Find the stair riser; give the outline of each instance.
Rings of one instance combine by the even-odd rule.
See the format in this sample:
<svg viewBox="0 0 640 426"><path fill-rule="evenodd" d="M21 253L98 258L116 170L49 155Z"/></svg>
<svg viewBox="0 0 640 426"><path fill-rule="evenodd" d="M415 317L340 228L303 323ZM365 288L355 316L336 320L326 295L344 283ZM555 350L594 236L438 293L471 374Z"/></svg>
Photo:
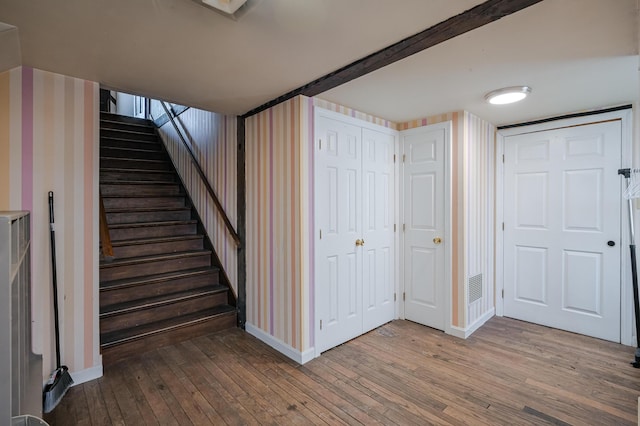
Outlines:
<svg viewBox="0 0 640 426"><path fill-rule="evenodd" d="M129 184L124 183L120 184L100 184L100 192L102 196L163 196L182 195L180 187L178 184L161 184L157 185L151 184Z"/></svg>
<svg viewBox="0 0 640 426"><path fill-rule="evenodd" d="M112 129L101 129L100 134L101 137L108 137L122 139L126 139L144 141L157 141L157 137L155 134L141 133Z"/></svg>
<svg viewBox="0 0 640 426"><path fill-rule="evenodd" d="M102 157L100 160L100 167L109 168L135 169L142 170L171 170L172 167L169 161L147 161L139 159L132 159L110 158Z"/></svg>
<svg viewBox="0 0 640 426"><path fill-rule="evenodd" d="M237 314L233 312L195 324L173 330L160 334L149 336L127 343L113 346L106 348L101 348L101 352L103 365L109 365L132 356L167 345L205 335L218 331L235 327L237 322Z"/></svg>
<svg viewBox="0 0 640 426"><path fill-rule="evenodd" d="M125 182L130 181L148 181L175 182L176 180L175 174L171 173L165 173L137 171L132 171L127 172L123 171L101 171L100 176L100 181L121 181Z"/></svg>
<svg viewBox="0 0 640 426"><path fill-rule="evenodd" d="M152 308L111 316L101 321L101 333L106 333L121 329L134 327L183 315L189 314L226 303L227 299L226 292L206 295Z"/></svg>
<svg viewBox="0 0 640 426"><path fill-rule="evenodd" d="M131 123L118 122L114 121L102 121L101 119L100 126L101 129L109 129L122 130L141 133L155 134L154 127L148 126L143 126Z"/></svg>
<svg viewBox="0 0 640 426"><path fill-rule="evenodd" d="M150 121L142 118L133 117L103 112L100 112L100 119L102 120L115 121L121 123L128 123L140 125L145 126L151 126L152 124Z"/></svg>
<svg viewBox="0 0 640 426"><path fill-rule="evenodd" d="M110 236L113 242L125 240L150 238L165 237L188 235L195 235L197 231L197 227L196 224L175 224L177 225L157 226L149 226L118 229L110 229Z"/></svg>
<svg viewBox="0 0 640 426"><path fill-rule="evenodd" d="M138 300L148 297L160 296L171 293L190 290L206 286L212 286L219 283L219 276L217 270L211 270L209 273L193 276L189 276L168 281L152 282L124 288L111 290L101 290L100 295L100 308L107 306L127 301Z"/></svg>
<svg viewBox="0 0 640 426"><path fill-rule="evenodd" d="M100 147L111 148L121 148L138 149L150 151L158 151L163 152L161 144L158 142L149 142L128 140L108 138L100 138Z"/></svg>
<svg viewBox="0 0 640 426"><path fill-rule="evenodd" d="M100 155L104 157L112 157L128 159L148 159L163 160L167 158L166 154L162 151L139 150L135 149L126 149L114 147L109 147L101 146L100 151Z"/></svg>
<svg viewBox="0 0 640 426"><path fill-rule="evenodd" d="M115 258L117 259L142 256L164 254L175 253L183 251L198 250L203 249L203 242L201 238L199 239L192 239L177 241L173 241L150 244L140 244L120 246L114 246L113 249Z"/></svg>
<svg viewBox="0 0 640 426"><path fill-rule="evenodd" d="M133 212L111 213L107 212L107 223L110 225L128 223L161 222L159 221L170 221L191 220L191 214L189 210L168 210L166 211L140 212Z"/></svg>
<svg viewBox="0 0 640 426"><path fill-rule="evenodd" d="M144 207L185 207L185 201L184 197L165 197L133 198L117 198L104 197L103 200L105 209L143 208Z"/></svg>
<svg viewBox="0 0 640 426"><path fill-rule="evenodd" d="M184 270L211 266L211 255L207 253L201 255L175 259L146 262L138 264L113 266L100 268L100 281L110 281L120 279L139 277L147 275L181 271Z"/></svg>

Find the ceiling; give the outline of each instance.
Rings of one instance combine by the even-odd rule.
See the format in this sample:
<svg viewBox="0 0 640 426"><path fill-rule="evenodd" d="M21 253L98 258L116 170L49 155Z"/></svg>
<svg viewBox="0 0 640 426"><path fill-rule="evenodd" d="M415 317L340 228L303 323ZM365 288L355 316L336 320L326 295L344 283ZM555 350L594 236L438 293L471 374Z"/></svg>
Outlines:
<svg viewBox="0 0 640 426"><path fill-rule="evenodd" d="M237 20L229 19L191 0L57 0L0 0L0 21L18 28L21 64L99 82L106 87L227 114L241 114L376 51L478 5L485 0L312 0L258 0ZM638 97L638 38L636 0L544 0L538 4L450 40L319 95L319 97L397 122L463 109L499 125L577 111L635 102ZM527 100L509 107L488 106L482 98L487 91L516 84L530 85L534 90Z"/></svg>

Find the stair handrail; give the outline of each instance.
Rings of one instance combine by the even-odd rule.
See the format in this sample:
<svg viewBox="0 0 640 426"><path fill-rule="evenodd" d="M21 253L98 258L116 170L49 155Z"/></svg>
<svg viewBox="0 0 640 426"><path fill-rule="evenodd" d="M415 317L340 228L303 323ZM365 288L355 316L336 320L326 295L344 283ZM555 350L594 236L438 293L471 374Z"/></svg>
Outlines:
<svg viewBox="0 0 640 426"><path fill-rule="evenodd" d="M227 229L231 235L237 247L241 248L241 241L239 236L228 217L214 190L209 182L194 153L190 145L186 140L176 123L175 118L166 106L164 101L159 101L183 145L186 149L190 156L191 160L207 191L217 209L220 214Z"/></svg>
<svg viewBox="0 0 640 426"><path fill-rule="evenodd" d="M107 261L114 258L113 248L111 240L110 233L108 226L106 217L106 213L103 200L101 193L99 195L100 212L99 223L100 233L100 237L102 249L102 253L104 257Z"/></svg>

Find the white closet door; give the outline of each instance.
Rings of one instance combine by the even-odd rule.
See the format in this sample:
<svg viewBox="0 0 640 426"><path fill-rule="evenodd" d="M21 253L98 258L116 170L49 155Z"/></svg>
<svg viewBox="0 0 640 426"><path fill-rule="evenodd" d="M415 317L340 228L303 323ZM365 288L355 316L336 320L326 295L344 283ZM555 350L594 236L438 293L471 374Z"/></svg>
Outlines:
<svg viewBox="0 0 640 426"><path fill-rule="evenodd" d="M621 162L621 123L615 121L505 137L504 196L504 315L515 318L613 341L620 342L620 253L621 177L616 174Z"/></svg>
<svg viewBox="0 0 640 426"><path fill-rule="evenodd" d="M445 238L445 164L445 145L449 137L449 124L445 123L413 129L402 133L401 136L405 158L404 163L404 265L405 301L405 318L444 331L446 306L445 297L445 248L449 243Z"/></svg>
<svg viewBox="0 0 640 426"><path fill-rule="evenodd" d="M363 183L363 247L363 300L364 318L363 333L394 319L395 314L394 293L395 262L394 257L394 213L395 209L394 188L394 166L393 162L395 136L370 129L363 129L362 135L363 153L362 179Z"/></svg>
<svg viewBox="0 0 640 426"><path fill-rule="evenodd" d="M361 127L324 117L319 117L316 123L316 139L321 145L316 152L316 192L315 196L318 236L315 247L317 253L316 258L317 316L321 323L316 339L316 345L320 352L331 348L362 334L363 326L362 303L362 246L356 246L356 240L362 238L362 222L361 218L362 190L361 174L362 160Z"/></svg>

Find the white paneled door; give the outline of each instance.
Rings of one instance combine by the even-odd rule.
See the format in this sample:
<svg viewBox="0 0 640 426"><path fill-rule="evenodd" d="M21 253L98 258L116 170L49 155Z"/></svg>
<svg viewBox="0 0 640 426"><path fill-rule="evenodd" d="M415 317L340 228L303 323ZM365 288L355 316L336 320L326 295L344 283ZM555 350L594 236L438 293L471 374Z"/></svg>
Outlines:
<svg viewBox="0 0 640 426"><path fill-rule="evenodd" d="M316 317L318 321L316 347L318 353L343 343L393 319L395 314L393 299L394 291L394 244L393 225L395 208L393 155L395 139L393 134L368 129L349 122L349 117L339 119L318 115L315 124L316 144L315 157L316 251Z"/></svg>
<svg viewBox="0 0 640 426"><path fill-rule="evenodd" d="M362 247L363 261L363 332L373 329L395 318L394 291L395 261L394 238L394 213L396 203L394 189L394 165L393 161L395 138L392 134L364 128L362 135L363 156L362 169L363 193L362 214L362 232L364 244Z"/></svg>
<svg viewBox="0 0 640 426"><path fill-rule="evenodd" d="M620 342L620 327L621 185L617 171L621 163L621 122L613 121L505 137L504 147L504 315L523 320L613 341Z"/></svg>
<svg viewBox="0 0 640 426"><path fill-rule="evenodd" d="M445 329L445 248L448 244L445 238L445 215L447 211L445 204L445 146L449 137L449 123L444 123L410 130L401 134L404 156L404 257L405 307L405 318L441 330Z"/></svg>

